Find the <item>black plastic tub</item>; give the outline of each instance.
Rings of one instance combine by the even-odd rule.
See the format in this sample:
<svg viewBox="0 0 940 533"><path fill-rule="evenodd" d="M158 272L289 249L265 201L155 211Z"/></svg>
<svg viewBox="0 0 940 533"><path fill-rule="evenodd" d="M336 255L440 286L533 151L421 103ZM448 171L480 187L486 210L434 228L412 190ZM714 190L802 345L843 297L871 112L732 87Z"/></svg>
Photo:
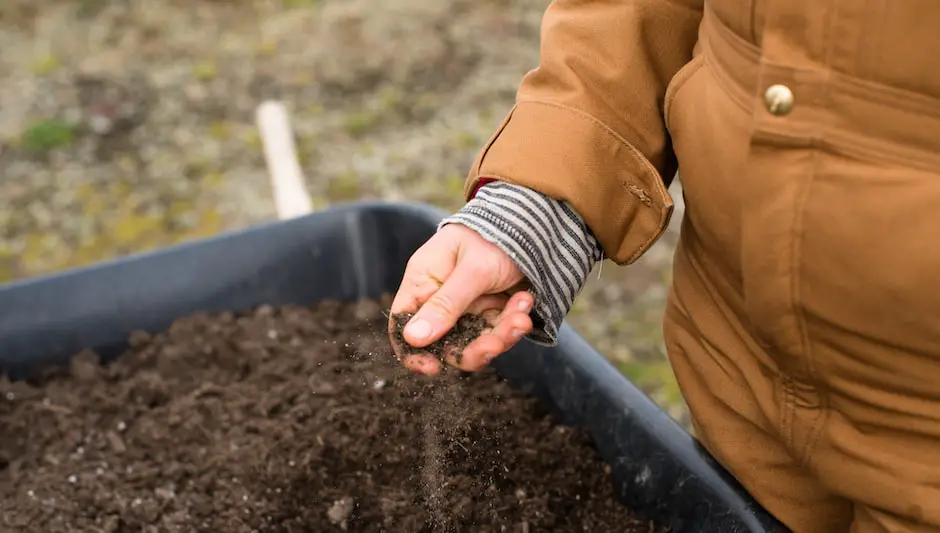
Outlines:
<svg viewBox="0 0 940 533"><path fill-rule="evenodd" d="M0 286L0 371L15 379L36 365L63 362L84 348L93 348L107 358L118 354L132 330L159 331L176 319L199 311L243 310L261 305L310 304L326 299L351 300L395 291L410 254L432 234L443 213L425 206L364 203L341 206L297 219L260 226L214 238L53 275ZM778 532L786 530L764 510L692 438L569 327L563 327L558 347L548 349L524 342L497 361L496 368L510 382L542 399L562 422L588 430L611 468L617 494L628 507L674 533Z"/></svg>

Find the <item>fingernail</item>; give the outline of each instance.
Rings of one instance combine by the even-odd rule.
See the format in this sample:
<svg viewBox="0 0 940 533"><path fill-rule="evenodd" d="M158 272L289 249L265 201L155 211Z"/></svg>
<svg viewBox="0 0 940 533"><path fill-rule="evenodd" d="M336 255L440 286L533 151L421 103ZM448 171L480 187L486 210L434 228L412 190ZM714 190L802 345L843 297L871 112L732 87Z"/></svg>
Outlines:
<svg viewBox="0 0 940 533"><path fill-rule="evenodd" d="M495 360L495 356L496 355L487 353L483 355L483 359L484 363L489 364L494 358Z"/></svg>
<svg viewBox="0 0 940 533"><path fill-rule="evenodd" d="M513 329L510 333L513 339L518 340L522 338L524 334L523 330L517 329Z"/></svg>
<svg viewBox="0 0 940 533"><path fill-rule="evenodd" d="M523 312L527 312L529 311L531 307L529 302L530 301L524 300L520 302L519 301L518 307L519 311Z"/></svg>
<svg viewBox="0 0 940 533"><path fill-rule="evenodd" d="M423 340L427 338L431 335L431 324L425 320L419 319L408 324L404 331L405 334L415 340Z"/></svg>

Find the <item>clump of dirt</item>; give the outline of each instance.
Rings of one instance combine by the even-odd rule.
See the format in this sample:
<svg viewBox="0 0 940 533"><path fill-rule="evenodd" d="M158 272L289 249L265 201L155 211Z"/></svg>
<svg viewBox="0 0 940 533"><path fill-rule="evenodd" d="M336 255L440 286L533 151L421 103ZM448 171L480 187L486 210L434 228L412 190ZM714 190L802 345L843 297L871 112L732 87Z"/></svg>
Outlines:
<svg viewBox="0 0 940 533"><path fill-rule="evenodd" d="M529 398L514 391L491 371L471 375L452 373L433 378L409 373L391 354L382 303L369 301L350 304L327 302L312 309L263 307L250 313L201 314L177 321L165 333L134 333L123 356L102 366L92 352L81 353L68 368L47 370L23 382L0 381L0 530L7 532L268 532L566 532L648 532L650 527L615 502L607 468L582 432L558 425Z"/></svg>
<svg viewBox="0 0 940 533"><path fill-rule="evenodd" d="M440 339L425 347L419 348L412 346L404 339L403 329L415 314L409 313L398 313L391 316L394 327L392 333L396 345L400 347L400 355L430 354L444 362L447 355L452 355L459 365L463 350L489 327L486 321L481 315L471 314L465 314L460 317L453 328ZM446 368L445 364L440 368Z"/></svg>

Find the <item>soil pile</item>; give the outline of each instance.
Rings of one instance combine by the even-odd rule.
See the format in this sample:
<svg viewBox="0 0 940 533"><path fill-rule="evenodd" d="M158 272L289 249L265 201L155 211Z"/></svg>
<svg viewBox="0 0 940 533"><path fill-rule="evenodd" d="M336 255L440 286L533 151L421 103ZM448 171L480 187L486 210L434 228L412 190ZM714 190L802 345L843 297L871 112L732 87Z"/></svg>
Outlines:
<svg viewBox="0 0 940 533"><path fill-rule="evenodd" d="M529 399L514 392L491 372L466 376L452 370L434 379L407 373L391 356L382 305L374 301L351 304L328 302L311 309L263 307L249 314L196 315L178 321L162 334L133 334L128 351L119 359L102 367L93 353L79 354L68 369L50 370L26 382L0 383L0 530L14 532L360 532L434 532L651 531L648 523L637 520L614 502L606 467L580 432L558 426Z"/></svg>

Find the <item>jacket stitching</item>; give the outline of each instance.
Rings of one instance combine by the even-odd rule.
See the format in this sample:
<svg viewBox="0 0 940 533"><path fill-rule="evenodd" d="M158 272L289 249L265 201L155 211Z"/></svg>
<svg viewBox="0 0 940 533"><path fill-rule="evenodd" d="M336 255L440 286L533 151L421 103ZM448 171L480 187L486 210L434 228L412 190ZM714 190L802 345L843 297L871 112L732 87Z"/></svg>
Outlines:
<svg viewBox="0 0 940 533"><path fill-rule="evenodd" d="M600 128L616 141L626 147L647 174L653 177L653 187L658 195L663 201L663 208L660 213L658 227L629 257L627 262L631 263L640 257L651 244L661 235L671 216L672 209L666 206L669 196L662 181L660 174L645 157L642 153L624 138L606 124L587 112L554 102L537 99L520 99L516 104L515 108L524 103L539 104L557 108L581 119L585 119ZM642 198L631 189L631 184L638 190L643 191L641 187L632 182L622 181L621 185L632 195L646 205ZM647 197L651 202L651 197Z"/></svg>

